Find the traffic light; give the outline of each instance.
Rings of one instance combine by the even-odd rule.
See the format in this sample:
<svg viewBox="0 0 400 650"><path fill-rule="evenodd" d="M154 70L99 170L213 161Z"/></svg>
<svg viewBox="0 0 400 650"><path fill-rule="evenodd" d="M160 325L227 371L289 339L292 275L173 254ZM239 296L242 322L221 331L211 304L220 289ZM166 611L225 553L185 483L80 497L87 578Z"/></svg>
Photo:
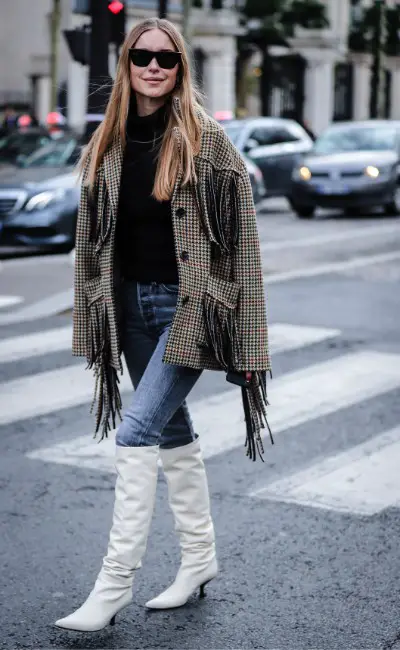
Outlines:
<svg viewBox="0 0 400 650"><path fill-rule="evenodd" d="M85 25L85 26L71 30L64 30L63 32L66 39L69 50L74 60L84 65L89 65L90 57L90 25Z"/></svg>
<svg viewBox="0 0 400 650"><path fill-rule="evenodd" d="M385 53L389 56L399 56L400 52L400 7L385 7L385 27L383 36L383 40L385 44Z"/></svg>
<svg viewBox="0 0 400 650"><path fill-rule="evenodd" d="M126 2L118 0L108 0L109 20L109 32L110 36L109 38L110 42L116 44L118 48L121 46L125 38L126 7Z"/></svg>

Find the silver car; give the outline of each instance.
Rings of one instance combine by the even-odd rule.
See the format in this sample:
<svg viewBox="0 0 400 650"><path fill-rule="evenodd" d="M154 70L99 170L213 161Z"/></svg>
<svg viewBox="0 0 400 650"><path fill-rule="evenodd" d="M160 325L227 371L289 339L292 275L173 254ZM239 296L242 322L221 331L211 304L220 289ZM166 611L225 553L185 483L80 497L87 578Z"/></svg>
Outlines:
<svg viewBox="0 0 400 650"><path fill-rule="evenodd" d="M304 154L311 150L313 145L313 140L301 125L294 120L275 117L258 117L222 122L223 127L235 146L259 167L263 175L267 196L287 196L290 187L292 171Z"/></svg>
<svg viewBox="0 0 400 650"><path fill-rule="evenodd" d="M357 122L339 123L331 126L318 137L312 150L293 171L291 187L288 198L293 209L300 218L311 218L316 207L339 208L352 214L376 207L383 207L387 215L400 214L400 121L382 120L369 120Z"/></svg>

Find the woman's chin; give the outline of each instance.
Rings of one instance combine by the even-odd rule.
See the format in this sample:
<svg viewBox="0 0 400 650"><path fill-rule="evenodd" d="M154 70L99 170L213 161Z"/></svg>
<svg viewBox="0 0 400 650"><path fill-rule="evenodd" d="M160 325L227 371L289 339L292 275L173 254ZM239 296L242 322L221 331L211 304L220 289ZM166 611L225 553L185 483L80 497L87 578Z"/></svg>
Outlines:
<svg viewBox="0 0 400 650"><path fill-rule="evenodd" d="M151 98L159 98L169 93L165 89L165 88L160 85L161 86L148 87L144 88L142 92L143 95L148 97Z"/></svg>

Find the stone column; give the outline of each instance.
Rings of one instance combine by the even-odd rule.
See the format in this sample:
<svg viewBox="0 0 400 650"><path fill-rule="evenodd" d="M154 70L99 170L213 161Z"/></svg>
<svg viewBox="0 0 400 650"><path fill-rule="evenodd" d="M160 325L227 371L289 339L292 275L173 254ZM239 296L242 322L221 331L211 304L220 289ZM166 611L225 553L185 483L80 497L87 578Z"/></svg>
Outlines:
<svg viewBox="0 0 400 650"><path fill-rule="evenodd" d="M71 59L68 64L67 95L67 118L69 126L73 129L81 132L84 125L87 108L88 71L88 66L83 66Z"/></svg>
<svg viewBox="0 0 400 650"><path fill-rule="evenodd" d="M387 69L391 71L391 97L390 114L390 118L398 120L400 119L400 57L393 56L395 57L386 57L385 63Z"/></svg>
<svg viewBox="0 0 400 650"><path fill-rule="evenodd" d="M302 53L305 57L307 61L307 66L305 74L305 90L304 119L317 136L332 122L334 102L334 61L332 57L325 57L324 52L314 53L303 51Z"/></svg>
<svg viewBox="0 0 400 650"><path fill-rule="evenodd" d="M350 60L353 64L353 120L362 120L369 119L370 102L371 72L372 58L370 54L355 53L351 53Z"/></svg>
<svg viewBox="0 0 400 650"><path fill-rule="evenodd" d="M214 115L216 111L230 111L234 114L236 106L235 87L235 73L234 69L235 55L232 51L234 48L226 47L229 43L225 43L225 49L214 50L206 49L207 56L204 62L204 89L206 96L206 101L207 107L211 115Z"/></svg>
<svg viewBox="0 0 400 650"><path fill-rule="evenodd" d="M51 80L50 76L42 76L37 79L36 96L36 105L34 108L35 114L38 119L40 123L46 123L47 116L50 110L51 88Z"/></svg>
<svg viewBox="0 0 400 650"><path fill-rule="evenodd" d="M204 62L204 88L206 108L212 116L216 111L230 111L234 114L236 107L235 76L236 48L236 36L243 31L238 25L238 13L228 9L212 10L206 4L204 9L193 8L190 16L192 39L191 45L193 49L200 48L206 55Z"/></svg>

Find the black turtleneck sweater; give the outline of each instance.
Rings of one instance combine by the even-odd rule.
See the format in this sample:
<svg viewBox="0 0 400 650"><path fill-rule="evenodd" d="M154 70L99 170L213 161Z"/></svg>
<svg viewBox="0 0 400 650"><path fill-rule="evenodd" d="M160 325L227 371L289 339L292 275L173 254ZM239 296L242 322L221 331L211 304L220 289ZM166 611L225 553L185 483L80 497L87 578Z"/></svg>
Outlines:
<svg viewBox="0 0 400 650"><path fill-rule="evenodd" d="M157 165L157 159L166 125L166 107L161 108L151 115L142 117L137 115L135 103L131 102L127 123L127 142L124 154L120 187L117 228L117 243L123 279L149 282L178 283L178 275L172 226L170 201L158 202L151 196Z"/></svg>

